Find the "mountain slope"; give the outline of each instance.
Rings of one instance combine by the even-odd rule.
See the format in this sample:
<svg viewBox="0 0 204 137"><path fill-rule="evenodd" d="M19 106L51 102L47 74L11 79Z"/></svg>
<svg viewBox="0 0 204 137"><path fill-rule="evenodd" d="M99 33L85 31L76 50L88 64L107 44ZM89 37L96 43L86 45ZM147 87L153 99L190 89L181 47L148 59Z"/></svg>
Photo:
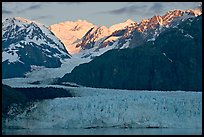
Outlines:
<svg viewBox="0 0 204 137"><path fill-rule="evenodd" d="M66 59L71 57L65 48L62 42L51 32L43 25L23 18L16 17L14 18L6 19L2 24L2 78L23 77L25 73L29 71L35 67L40 66L51 68L59 67L61 64L61 60Z"/></svg>
<svg viewBox="0 0 204 137"><path fill-rule="evenodd" d="M160 34L156 40L148 42L141 46L132 49L116 50L109 51L99 57L97 57L88 64L83 64L73 70L70 74L66 74L60 81L65 81L74 82L85 86L98 87L108 88L131 89L159 90L202 90L201 78L202 74L201 59L202 54L201 49L201 40L202 15L193 19L190 19L185 21L175 28L171 28L164 32Z"/></svg>

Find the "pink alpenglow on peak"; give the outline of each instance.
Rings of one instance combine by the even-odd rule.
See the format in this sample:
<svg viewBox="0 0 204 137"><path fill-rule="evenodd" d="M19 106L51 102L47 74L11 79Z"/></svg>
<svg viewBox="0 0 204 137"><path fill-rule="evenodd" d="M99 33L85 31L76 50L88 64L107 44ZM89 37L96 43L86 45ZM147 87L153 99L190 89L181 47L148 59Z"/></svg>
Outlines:
<svg viewBox="0 0 204 137"><path fill-rule="evenodd" d="M113 25L110 27L109 26L109 31L114 32L114 31L126 28L126 27L134 25L136 22L133 21L129 19L125 21L125 22Z"/></svg>
<svg viewBox="0 0 204 137"><path fill-rule="evenodd" d="M85 35L87 31L91 29L93 27L97 27L97 26L90 23L85 20L79 20L77 21L70 21L62 22L58 24L51 25L49 28L64 44L67 50L70 54L74 54L79 52L80 50L81 49L76 47L76 43Z"/></svg>

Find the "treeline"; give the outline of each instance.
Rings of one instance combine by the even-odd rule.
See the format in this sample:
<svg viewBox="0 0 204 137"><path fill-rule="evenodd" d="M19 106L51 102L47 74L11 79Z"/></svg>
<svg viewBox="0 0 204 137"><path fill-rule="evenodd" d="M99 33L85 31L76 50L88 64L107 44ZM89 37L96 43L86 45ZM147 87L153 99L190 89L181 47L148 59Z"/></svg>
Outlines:
<svg viewBox="0 0 204 137"><path fill-rule="evenodd" d="M21 104L25 105L28 101L25 95L19 92L18 92L14 89L9 86L5 85L2 84L2 117L6 116L8 111L9 111L10 106L13 104Z"/></svg>
<svg viewBox="0 0 204 137"><path fill-rule="evenodd" d="M33 88L11 88L10 86L4 85L2 83L2 116L5 117L6 117L11 105L16 104L17 104L23 108L34 101L46 99L51 99L59 97L73 97L73 95L69 91L62 88L47 87L45 88L31 87Z"/></svg>

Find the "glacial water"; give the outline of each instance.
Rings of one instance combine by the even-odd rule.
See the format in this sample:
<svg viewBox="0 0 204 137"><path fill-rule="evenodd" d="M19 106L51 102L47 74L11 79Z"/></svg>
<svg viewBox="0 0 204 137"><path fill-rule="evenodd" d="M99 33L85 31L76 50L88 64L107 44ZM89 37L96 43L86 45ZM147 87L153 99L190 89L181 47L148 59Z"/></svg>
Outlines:
<svg viewBox="0 0 204 137"><path fill-rule="evenodd" d="M188 129L180 128L182 129L174 128L176 129L172 128L92 128L90 129L31 129L3 129L2 132L3 135L202 135L202 129Z"/></svg>

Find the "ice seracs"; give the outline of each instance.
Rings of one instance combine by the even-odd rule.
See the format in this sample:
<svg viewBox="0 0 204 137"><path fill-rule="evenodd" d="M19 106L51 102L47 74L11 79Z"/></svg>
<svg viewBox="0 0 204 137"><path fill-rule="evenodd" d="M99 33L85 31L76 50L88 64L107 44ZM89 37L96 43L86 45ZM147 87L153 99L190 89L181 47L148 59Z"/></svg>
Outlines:
<svg viewBox="0 0 204 137"><path fill-rule="evenodd" d="M12 119L7 119L5 124L8 126L14 126L20 128L27 128L31 129L42 128L42 129L47 128L95 128L99 127L104 128L112 127L125 128L202 128L202 92L189 92L179 91L173 92L163 91L165 92L157 91L142 91L130 90L132 91L124 90L104 89L88 88L82 87L76 88L72 88L59 86L60 88L64 88L70 91L76 95L76 97L69 98L59 98L35 102L23 112L17 115ZM15 112L16 108L15 106L10 109L9 113Z"/></svg>

